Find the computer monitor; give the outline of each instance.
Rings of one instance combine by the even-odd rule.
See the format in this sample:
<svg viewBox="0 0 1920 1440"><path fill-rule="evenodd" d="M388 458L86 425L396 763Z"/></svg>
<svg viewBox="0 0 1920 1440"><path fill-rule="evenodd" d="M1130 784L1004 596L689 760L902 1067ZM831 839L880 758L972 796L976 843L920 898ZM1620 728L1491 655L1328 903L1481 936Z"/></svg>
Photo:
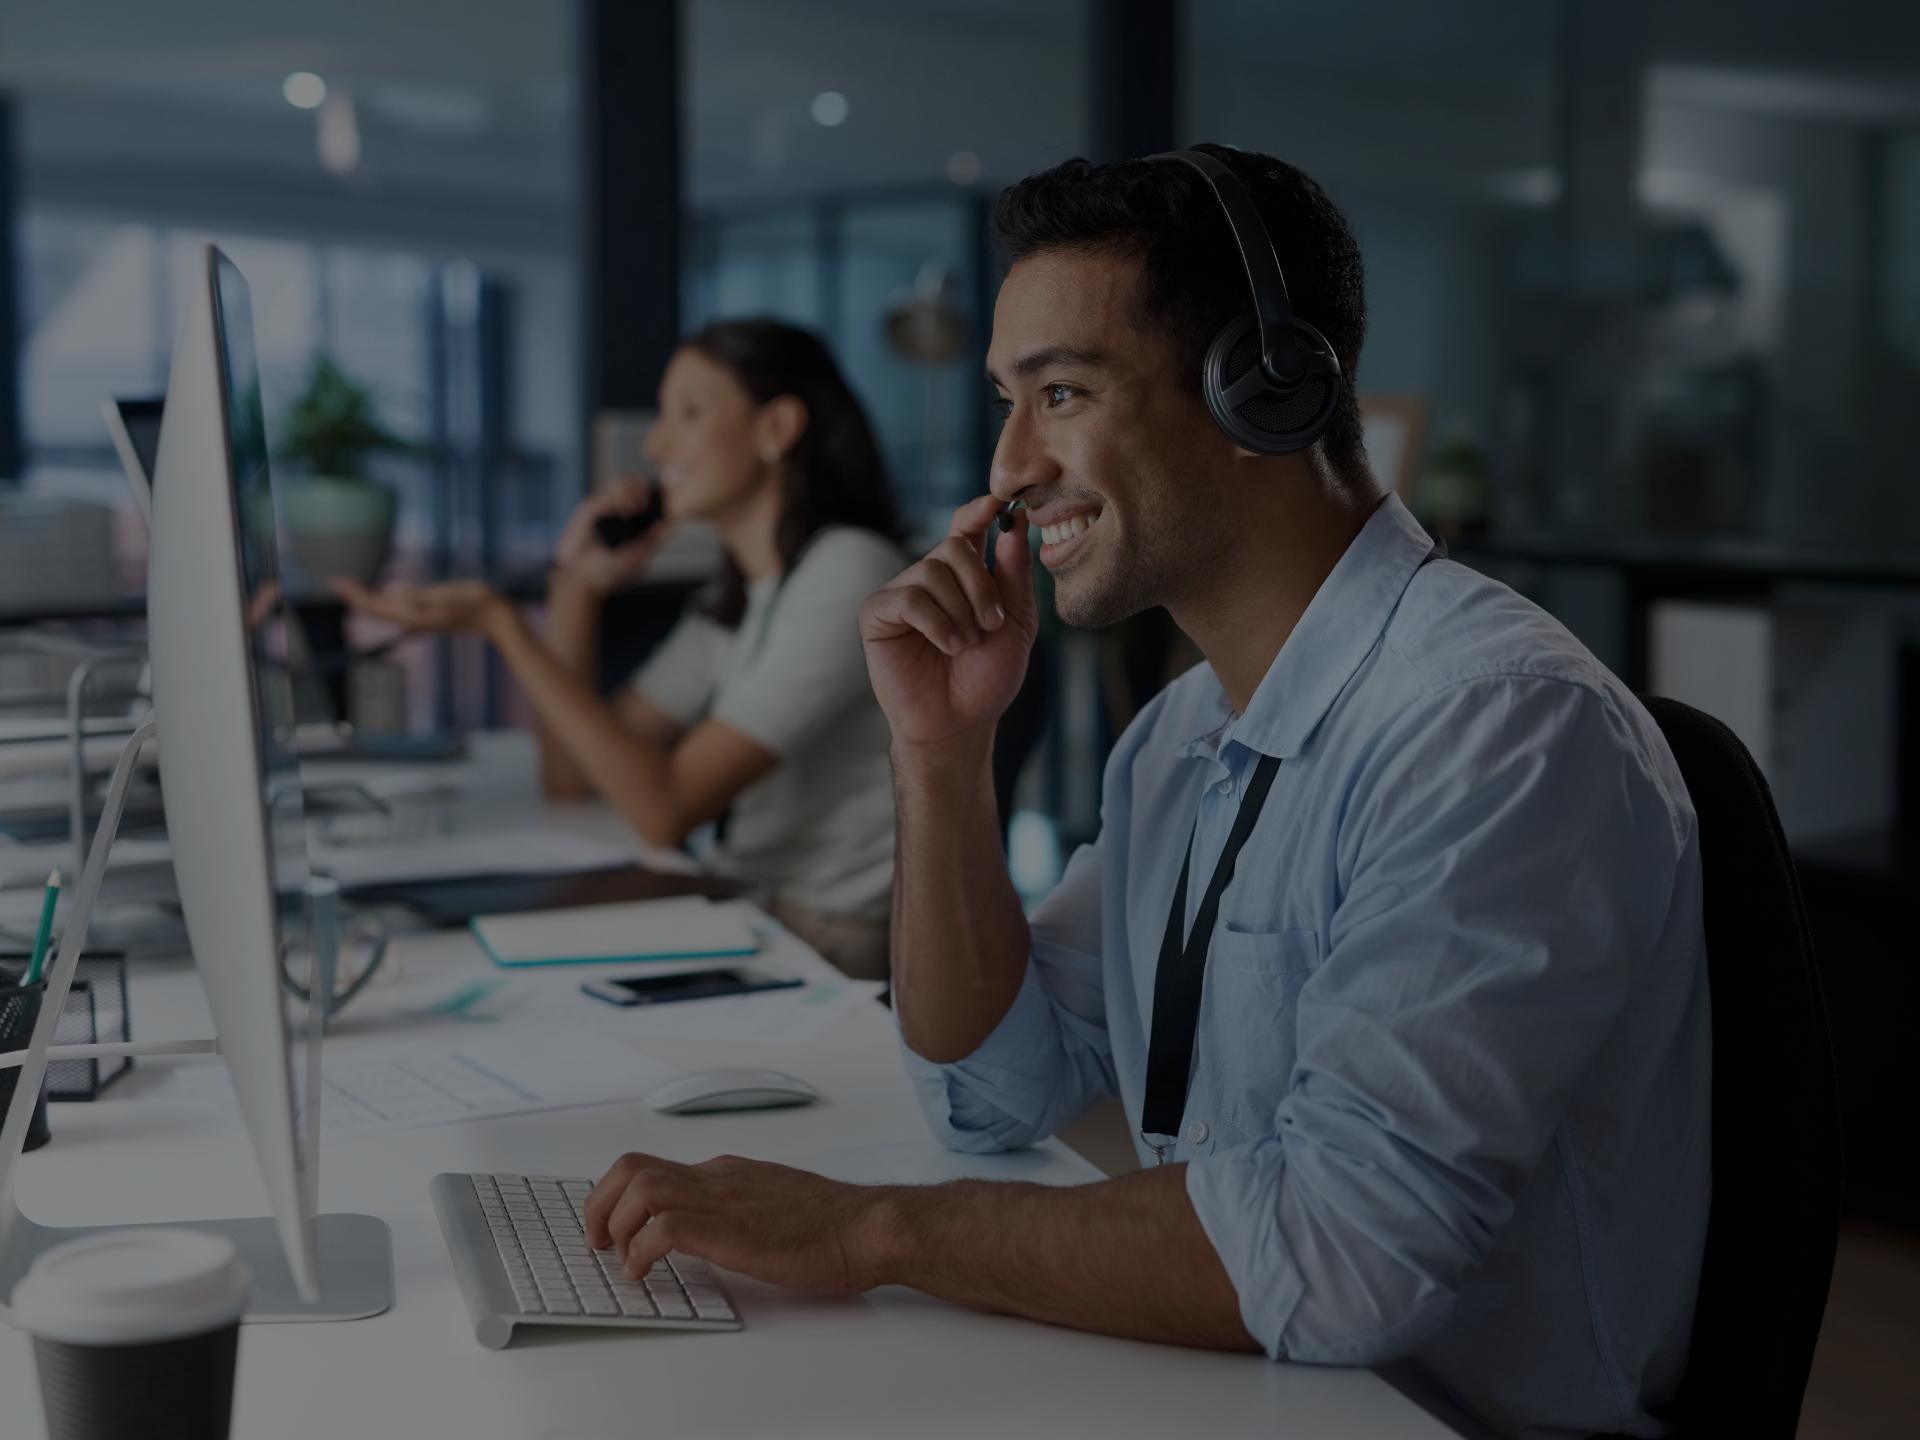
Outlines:
<svg viewBox="0 0 1920 1440"><path fill-rule="evenodd" d="M173 360L154 478L147 632L162 789L182 911L248 1135L266 1186L288 1268L303 1298L318 1293L315 1229L319 1087L300 1097L317 1067L298 1051L282 959L305 942L307 875L291 678L286 667L287 610L280 590L276 515L246 282L230 260L210 245L203 248Z"/></svg>
<svg viewBox="0 0 1920 1440"><path fill-rule="evenodd" d="M164 397L148 398L112 398L101 401L102 417L124 470L132 497L143 518L151 522L152 485L164 412Z"/></svg>

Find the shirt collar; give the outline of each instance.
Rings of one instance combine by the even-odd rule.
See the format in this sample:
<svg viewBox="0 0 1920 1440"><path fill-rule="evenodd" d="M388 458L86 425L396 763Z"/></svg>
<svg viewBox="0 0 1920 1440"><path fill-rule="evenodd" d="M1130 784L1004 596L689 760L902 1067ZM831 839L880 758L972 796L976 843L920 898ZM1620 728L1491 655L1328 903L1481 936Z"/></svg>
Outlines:
<svg viewBox="0 0 1920 1440"><path fill-rule="evenodd" d="M1414 573L1435 549L1435 544L1397 497L1390 494L1376 509L1320 587L1257 688L1244 715L1236 719L1217 680L1196 715L1196 733L1185 753L1200 753L1232 739L1263 754L1285 759L1299 752L1379 638Z"/></svg>

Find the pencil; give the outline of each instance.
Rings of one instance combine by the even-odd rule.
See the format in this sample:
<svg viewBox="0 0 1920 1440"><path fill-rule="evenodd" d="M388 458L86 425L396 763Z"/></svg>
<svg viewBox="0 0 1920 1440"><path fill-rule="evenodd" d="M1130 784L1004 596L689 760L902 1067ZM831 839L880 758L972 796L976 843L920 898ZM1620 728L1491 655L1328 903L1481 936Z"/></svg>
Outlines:
<svg viewBox="0 0 1920 1440"><path fill-rule="evenodd" d="M51 930L61 886L60 872L57 867L49 874L37 933L29 965L23 984L28 987L39 984L50 940Z"/></svg>

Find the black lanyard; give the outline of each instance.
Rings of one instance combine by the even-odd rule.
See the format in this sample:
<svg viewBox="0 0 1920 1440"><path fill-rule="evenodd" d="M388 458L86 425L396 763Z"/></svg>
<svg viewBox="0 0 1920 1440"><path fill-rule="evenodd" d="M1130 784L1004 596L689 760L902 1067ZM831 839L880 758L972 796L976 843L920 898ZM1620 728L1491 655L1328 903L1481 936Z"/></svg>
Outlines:
<svg viewBox="0 0 1920 1440"><path fill-rule="evenodd" d="M1232 879L1237 859L1257 820L1281 762L1276 756L1261 756L1243 796L1231 830L1197 914L1191 934L1182 939L1196 821L1183 862L1164 937L1155 981L1152 1026L1141 1121L1142 1137L1159 1159L1176 1142L1187 1101L1207 958L1222 894Z"/></svg>

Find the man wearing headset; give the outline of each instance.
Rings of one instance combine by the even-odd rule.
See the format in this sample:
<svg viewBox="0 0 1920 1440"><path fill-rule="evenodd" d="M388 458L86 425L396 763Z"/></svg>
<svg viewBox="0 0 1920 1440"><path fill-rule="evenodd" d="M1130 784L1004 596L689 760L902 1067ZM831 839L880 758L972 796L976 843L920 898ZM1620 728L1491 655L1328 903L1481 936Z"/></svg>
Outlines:
<svg viewBox="0 0 1920 1440"><path fill-rule="evenodd" d="M1310 178L1269 156L1213 148L1099 168L1074 160L1009 189L994 222L1008 270L987 361L1005 419L987 496L956 511L950 538L869 601L861 617L870 672L892 727L899 825L893 940L898 1021L930 1124L955 1149L1009 1149L1044 1138L1103 1096L1118 1095L1140 1134L1141 1172L1080 1189L973 1183L911 1189L848 1186L771 1165L624 1157L593 1192L589 1230L643 1266L671 1247L778 1282L843 1289L902 1282L965 1303L1091 1330L1325 1363L1390 1363L1499 1433L1656 1435L1685 1365L1709 1195L1707 993L1695 818L1673 759L1645 710L1558 624L1505 588L1448 561L1367 468L1352 383L1365 323L1361 257L1343 216ZM1128 727L1105 770L1102 831L1029 920L1007 878L990 780L992 731L1019 686L1036 626L1027 531L1037 526L1063 619L1095 627L1162 605L1207 656Z"/></svg>

